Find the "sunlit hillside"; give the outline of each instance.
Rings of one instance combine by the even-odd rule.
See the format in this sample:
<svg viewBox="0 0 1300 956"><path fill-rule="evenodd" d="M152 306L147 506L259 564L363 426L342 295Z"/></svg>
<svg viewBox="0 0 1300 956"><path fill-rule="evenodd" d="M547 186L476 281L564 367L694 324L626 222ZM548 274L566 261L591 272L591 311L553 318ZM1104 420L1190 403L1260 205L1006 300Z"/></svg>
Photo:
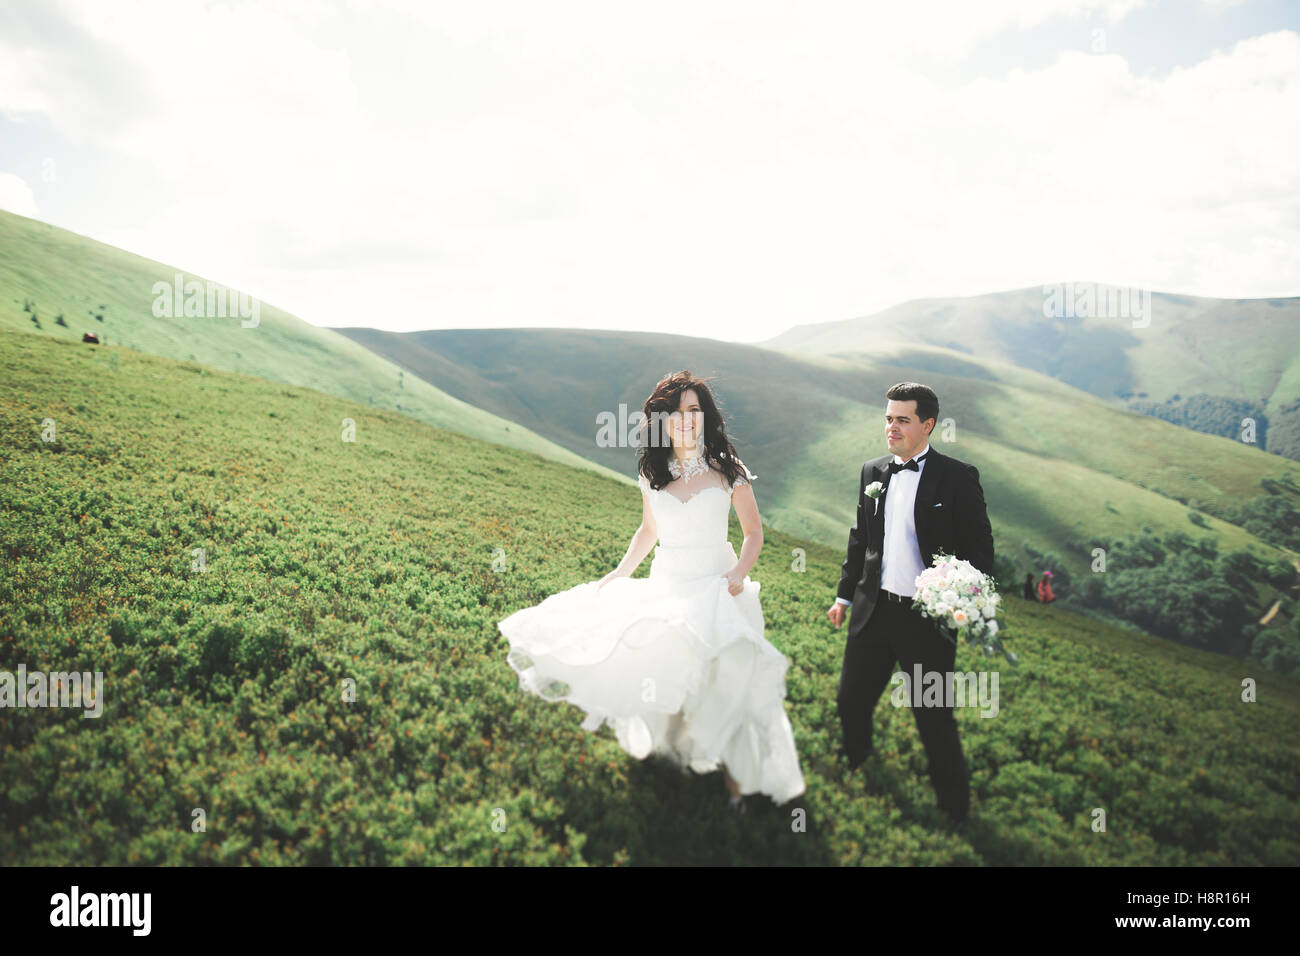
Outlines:
<svg viewBox="0 0 1300 956"><path fill-rule="evenodd" d="M720 776L684 777L670 767L625 756L609 732L584 733L577 710L522 694L495 622L549 594L601 576L620 559L641 512L636 488L518 450L473 439L347 399L131 351L0 330L0 669L101 671L104 712L93 720L60 707L0 710L0 864L57 864L973 864L1300 864L1300 698L1295 680L1007 595L1005 629L1022 665L1001 668L997 715L965 708L956 715L972 776L974 826L961 836L943 829L912 715L880 700L875 758L854 775L838 762L835 696L845 635L824 618L838 578L840 550L771 531L756 567L769 639L790 658L787 702L808 791L786 807L752 796L747 816L729 813ZM988 661L962 649L958 667L987 670ZM1258 702L1242 703L1242 680L1257 680ZM354 419L355 441L342 440L337 423Z"/></svg>

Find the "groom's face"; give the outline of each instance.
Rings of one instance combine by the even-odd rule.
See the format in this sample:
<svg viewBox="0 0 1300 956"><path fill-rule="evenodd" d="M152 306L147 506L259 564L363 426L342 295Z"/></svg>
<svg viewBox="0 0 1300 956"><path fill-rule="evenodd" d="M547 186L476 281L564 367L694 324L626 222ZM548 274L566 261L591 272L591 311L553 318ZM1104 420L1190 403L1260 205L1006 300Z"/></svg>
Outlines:
<svg viewBox="0 0 1300 956"><path fill-rule="evenodd" d="M890 400L887 404L885 416L885 434L890 452L897 455L905 461L920 451L927 441L929 430L933 425L933 418L921 423L918 419L916 409L916 399L904 401Z"/></svg>

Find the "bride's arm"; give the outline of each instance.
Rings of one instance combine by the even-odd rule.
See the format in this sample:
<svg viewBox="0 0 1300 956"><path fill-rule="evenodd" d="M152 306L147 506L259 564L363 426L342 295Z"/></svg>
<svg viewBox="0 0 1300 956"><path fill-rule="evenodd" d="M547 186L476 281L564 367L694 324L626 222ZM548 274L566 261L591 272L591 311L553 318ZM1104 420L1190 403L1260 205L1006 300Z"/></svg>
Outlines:
<svg viewBox="0 0 1300 956"><path fill-rule="evenodd" d="M742 546L737 563L733 571L736 578L743 579L750 571L756 562L763 545L763 534L761 520L752 485L747 482L736 486L732 496L732 502L744 534Z"/></svg>
<svg viewBox="0 0 1300 956"><path fill-rule="evenodd" d="M640 565L646 556L653 548L658 540L658 532L648 494L642 490L643 512L642 522L632 537L626 553L615 570L605 577L607 578L630 576Z"/></svg>

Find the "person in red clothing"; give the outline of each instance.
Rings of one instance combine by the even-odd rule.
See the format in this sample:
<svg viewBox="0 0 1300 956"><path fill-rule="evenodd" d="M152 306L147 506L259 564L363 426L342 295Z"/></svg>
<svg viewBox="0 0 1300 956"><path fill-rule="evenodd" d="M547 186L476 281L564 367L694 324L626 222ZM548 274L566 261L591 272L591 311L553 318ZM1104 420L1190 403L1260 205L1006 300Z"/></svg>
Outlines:
<svg viewBox="0 0 1300 956"><path fill-rule="evenodd" d="M1050 603L1055 600L1051 585L1051 579L1053 574L1049 569L1043 572L1042 579L1038 582L1037 587L1038 600L1043 603Z"/></svg>

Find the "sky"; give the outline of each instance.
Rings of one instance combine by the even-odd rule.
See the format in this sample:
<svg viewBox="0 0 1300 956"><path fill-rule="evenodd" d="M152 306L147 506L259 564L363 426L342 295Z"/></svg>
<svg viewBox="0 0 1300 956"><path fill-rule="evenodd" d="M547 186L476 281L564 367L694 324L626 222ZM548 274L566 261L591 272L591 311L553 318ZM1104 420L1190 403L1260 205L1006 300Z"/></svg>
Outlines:
<svg viewBox="0 0 1300 956"><path fill-rule="evenodd" d="M71 230L246 292L318 326L366 326L391 330L538 326L670 332L737 342L761 342L795 325L863 316L913 298L975 294L1070 281L1096 281L1185 294L1242 298L1300 294L1300 3L1263 0L907 0L903 2L444 2L361 0L236 3L7 0L0 8L0 207Z"/></svg>

